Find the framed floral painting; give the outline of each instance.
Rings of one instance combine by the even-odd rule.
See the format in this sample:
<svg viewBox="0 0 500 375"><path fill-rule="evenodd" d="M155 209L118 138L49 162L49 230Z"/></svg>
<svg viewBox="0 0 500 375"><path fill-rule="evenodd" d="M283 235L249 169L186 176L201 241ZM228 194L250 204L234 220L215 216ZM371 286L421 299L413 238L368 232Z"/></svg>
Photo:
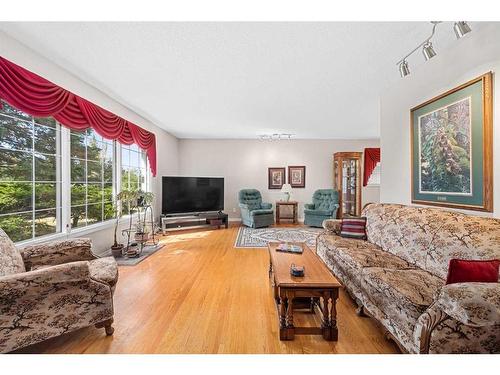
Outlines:
<svg viewBox="0 0 500 375"><path fill-rule="evenodd" d="M415 203L491 212L493 200L492 183L492 151L492 74L488 73L411 109L412 202Z"/></svg>
<svg viewBox="0 0 500 375"><path fill-rule="evenodd" d="M288 169L288 182L291 186L293 188L305 188L305 179L306 167L304 166L289 166Z"/></svg>
<svg viewBox="0 0 500 375"><path fill-rule="evenodd" d="M268 168L268 188L271 189L281 189L283 185L285 182L285 175L286 171L284 167L270 167L272 168Z"/></svg>

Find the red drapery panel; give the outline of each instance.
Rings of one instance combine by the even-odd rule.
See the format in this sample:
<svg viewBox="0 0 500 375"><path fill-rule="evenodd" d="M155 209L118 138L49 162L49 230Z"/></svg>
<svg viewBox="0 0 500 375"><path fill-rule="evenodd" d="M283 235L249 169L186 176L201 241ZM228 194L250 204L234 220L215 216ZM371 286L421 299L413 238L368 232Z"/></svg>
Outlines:
<svg viewBox="0 0 500 375"><path fill-rule="evenodd" d="M378 162L379 164L380 160L380 148L365 148L364 153L364 167L363 186L367 186L370 177Z"/></svg>
<svg viewBox="0 0 500 375"><path fill-rule="evenodd" d="M66 90L39 76L7 60L0 56L0 98L17 108L29 114L39 117L53 117L63 125L72 129L81 130L91 127L100 135L107 139L116 140L121 143L129 145L134 143L146 151L153 176L156 176L156 142L154 134Z"/></svg>

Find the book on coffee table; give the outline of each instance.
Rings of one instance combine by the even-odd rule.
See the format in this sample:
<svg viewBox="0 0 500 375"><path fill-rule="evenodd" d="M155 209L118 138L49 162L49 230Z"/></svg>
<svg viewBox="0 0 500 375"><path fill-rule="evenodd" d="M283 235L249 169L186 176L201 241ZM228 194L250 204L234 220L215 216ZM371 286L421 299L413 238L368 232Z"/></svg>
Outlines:
<svg viewBox="0 0 500 375"><path fill-rule="evenodd" d="M298 245L285 243L281 243L276 247L276 251L282 252L293 253L302 254L303 252L303 247Z"/></svg>

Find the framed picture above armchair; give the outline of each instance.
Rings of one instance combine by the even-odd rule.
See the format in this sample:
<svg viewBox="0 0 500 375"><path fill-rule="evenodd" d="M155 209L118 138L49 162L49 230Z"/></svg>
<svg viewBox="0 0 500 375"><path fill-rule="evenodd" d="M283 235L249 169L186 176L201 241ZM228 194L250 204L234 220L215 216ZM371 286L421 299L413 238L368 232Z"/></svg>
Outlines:
<svg viewBox="0 0 500 375"><path fill-rule="evenodd" d="M268 168L268 188L271 189L281 189L284 183L285 183L285 179L286 169L283 167L270 167L272 168Z"/></svg>
<svg viewBox="0 0 500 375"><path fill-rule="evenodd" d="M306 168L305 166L289 166L288 169L288 182L292 187L293 188L305 188L305 184Z"/></svg>

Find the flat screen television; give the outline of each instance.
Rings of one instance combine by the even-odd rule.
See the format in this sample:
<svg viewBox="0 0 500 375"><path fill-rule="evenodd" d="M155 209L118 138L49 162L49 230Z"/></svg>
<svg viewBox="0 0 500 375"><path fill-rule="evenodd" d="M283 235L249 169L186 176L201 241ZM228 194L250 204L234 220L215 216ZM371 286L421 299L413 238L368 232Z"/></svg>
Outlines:
<svg viewBox="0 0 500 375"><path fill-rule="evenodd" d="M224 178L218 177L192 177L162 176L162 212L164 215L189 213L197 213L217 211L222 211L224 208Z"/></svg>

